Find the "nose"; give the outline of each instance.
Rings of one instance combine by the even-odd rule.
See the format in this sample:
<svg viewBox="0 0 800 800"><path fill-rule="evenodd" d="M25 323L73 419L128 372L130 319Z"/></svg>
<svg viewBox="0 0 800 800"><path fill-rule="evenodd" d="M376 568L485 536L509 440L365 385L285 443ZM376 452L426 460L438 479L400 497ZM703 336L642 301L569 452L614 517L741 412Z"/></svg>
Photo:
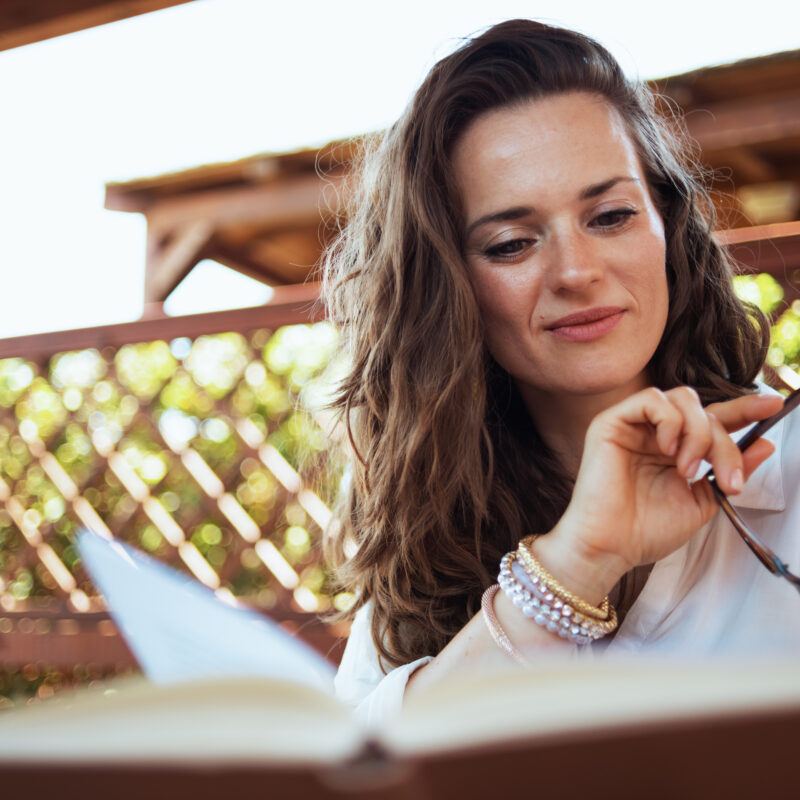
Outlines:
<svg viewBox="0 0 800 800"><path fill-rule="evenodd" d="M554 233L547 242L547 284L553 293L579 293L591 287L602 279L605 271L601 253L596 240L581 231L571 230Z"/></svg>

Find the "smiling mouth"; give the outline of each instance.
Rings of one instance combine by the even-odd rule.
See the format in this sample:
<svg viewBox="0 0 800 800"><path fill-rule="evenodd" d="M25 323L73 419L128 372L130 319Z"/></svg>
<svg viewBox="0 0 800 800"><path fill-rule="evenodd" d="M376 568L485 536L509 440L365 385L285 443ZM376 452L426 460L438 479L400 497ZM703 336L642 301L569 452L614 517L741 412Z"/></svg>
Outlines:
<svg viewBox="0 0 800 800"><path fill-rule="evenodd" d="M625 310L618 307L604 307L584 310L564 317L546 327L547 331L562 339L570 341L591 341L601 337L613 330L623 317Z"/></svg>

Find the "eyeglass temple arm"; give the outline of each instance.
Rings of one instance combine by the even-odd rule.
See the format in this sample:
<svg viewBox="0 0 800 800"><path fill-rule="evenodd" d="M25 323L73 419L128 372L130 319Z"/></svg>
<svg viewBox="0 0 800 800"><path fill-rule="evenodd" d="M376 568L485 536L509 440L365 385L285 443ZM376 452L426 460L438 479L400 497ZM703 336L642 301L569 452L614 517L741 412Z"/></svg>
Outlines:
<svg viewBox="0 0 800 800"><path fill-rule="evenodd" d="M737 532L763 565L772 573L784 577L800 592L800 578L792 573L787 565L771 550L762 544L747 526L741 518L726 496L719 487L712 476L709 482L722 509Z"/></svg>

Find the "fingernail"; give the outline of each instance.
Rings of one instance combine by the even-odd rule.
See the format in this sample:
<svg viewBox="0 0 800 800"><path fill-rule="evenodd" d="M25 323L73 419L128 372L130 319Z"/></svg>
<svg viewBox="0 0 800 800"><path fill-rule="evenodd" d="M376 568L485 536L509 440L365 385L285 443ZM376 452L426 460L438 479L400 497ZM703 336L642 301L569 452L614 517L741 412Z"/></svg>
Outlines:
<svg viewBox="0 0 800 800"><path fill-rule="evenodd" d="M736 469L731 473L730 480L730 484L733 491L738 493L742 490L743 486L743 474L741 469Z"/></svg>
<svg viewBox="0 0 800 800"><path fill-rule="evenodd" d="M701 459L696 459L690 463L687 469L687 478L692 478L696 474L700 467L701 463Z"/></svg>

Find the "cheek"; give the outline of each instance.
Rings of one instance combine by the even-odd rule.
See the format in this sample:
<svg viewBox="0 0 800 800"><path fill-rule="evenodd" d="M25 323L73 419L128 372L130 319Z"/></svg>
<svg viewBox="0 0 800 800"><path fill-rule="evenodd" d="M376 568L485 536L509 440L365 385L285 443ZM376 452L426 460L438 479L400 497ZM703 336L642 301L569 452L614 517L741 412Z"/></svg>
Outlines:
<svg viewBox="0 0 800 800"><path fill-rule="evenodd" d="M666 254L663 239L656 241L650 251L646 262L649 266L643 276L644 283L643 295L649 311L650 321L654 336L660 341L667 321L670 304L670 292L666 266Z"/></svg>
<svg viewBox="0 0 800 800"><path fill-rule="evenodd" d="M510 374L520 374L530 357L529 346L532 320L535 315L537 291L530 275L523 276L524 270L505 270L489 269L473 274L473 284L480 311L486 349L503 369Z"/></svg>
<svg viewBox="0 0 800 800"><path fill-rule="evenodd" d="M505 292L496 290L503 287L483 286L478 296L478 300L486 344L489 350L498 361L503 362L502 352L507 348L509 343L518 340L520 335L519 329L521 316L520 310L514 302L512 297Z"/></svg>
<svg viewBox="0 0 800 800"><path fill-rule="evenodd" d="M657 251L656 260L656 266L654 278L655 290L660 300L659 307L663 309L665 314L669 306L669 285L667 276L665 243L662 240Z"/></svg>
<svg viewBox="0 0 800 800"><path fill-rule="evenodd" d="M635 276L638 276L638 281L644 292L648 296L654 311L660 310L669 304L669 297L666 264L666 245L663 235L663 230L654 229L649 236L643 239L639 247L629 252L630 263L633 267Z"/></svg>
<svg viewBox="0 0 800 800"><path fill-rule="evenodd" d="M535 283L527 272L519 269L485 268L478 268L471 271L472 283L484 322L495 326L517 326L526 322L535 306L538 293Z"/></svg>

